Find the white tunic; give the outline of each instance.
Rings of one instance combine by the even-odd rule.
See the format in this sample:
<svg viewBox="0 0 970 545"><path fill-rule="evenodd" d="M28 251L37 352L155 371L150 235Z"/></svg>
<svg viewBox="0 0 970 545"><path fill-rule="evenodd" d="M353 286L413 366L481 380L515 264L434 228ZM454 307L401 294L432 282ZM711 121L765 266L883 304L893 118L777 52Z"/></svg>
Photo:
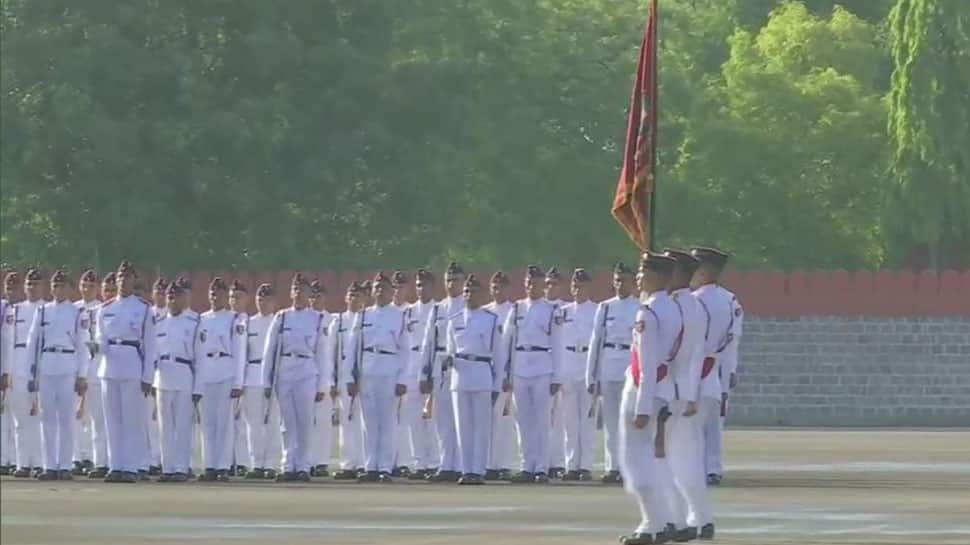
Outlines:
<svg viewBox="0 0 970 545"><path fill-rule="evenodd" d="M640 304L636 297L629 296L624 298L614 297L599 304L594 319L594 325L589 343L586 374L587 384L591 385L598 381L611 382L622 382L630 362L630 347L632 343L632 332L635 320Z"/></svg>
<svg viewBox="0 0 970 545"><path fill-rule="evenodd" d="M472 310L467 308L450 319L445 350L453 360L454 370L451 376L451 389L455 391L499 391L503 377L500 362L504 361L499 319L495 313L484 308Z"/></svg>
<svg viewBox="0 0 970 545"><path fill-rule="evenodd" d="M590 300L583 303L572 302L565 305L562 309L562 318L563 328L561 341L562 345L562 367L561 374L563 382L585 381L587 374L587 356L595 322L594 318L598 305Z"/></svg>
<svg viewBox="0 0 970 545"><path fill-rule="evenodd" d="M736 369L737 361L737 343L734 336L740 334L740 320L743 316L742 310L732 293L716 284L707 284L694 291L706 319L703 354L707 360L702 365L701 396L721 400L721 393L728 391L729 369Z"/></svg>
<svg viewBox="0 0 970 545"><path fill-rule="evenodd" d="M398 384L404 384L410 351L407 343L404 312L393 305L389 304L382 307L375 305L364 310L357 316L350 339L352 350L345 351L346 356L343 376L350 377L356 367L360 377L394 377Z"/></svg>
<svg viewBox="0 0 970 545"><path fill-rule="evenodd" d="M539 298L534 300L526 298L515 303L503 327L503 345L513 350L512 365L512 376L528 378L551 374L551 383L562 383L559 376L561 359L561 318L557 319L558 308L545 299Z"/></svg>
<svg viewBox="0 0 970 545"><path fill-rule="evenodd" d="M261 367L263 350L273 317L273 314L258 314L253 316L245 315L247 340L245 357L246 361L244 383L244 387L262 387L262 371Z"/></svg>
<svg viewBox="0 0 970 545"><path fill-rule="evenodd" d="M87 323L81 323L86 315L70 301L64 301L47 303L39 308L35 313L28 337L26 350L32 378L40 376L74 375L79 378L87 378L87 347L85 343L88 334Z"/></svg>
<svg viewBox="0 0 970 545"><path fill-rule="evenodd" d="M203 381L197 379L196 367L197 357L201 348L198 342L199 319L184 311L176 315L168 314L160 318L156 325L157 353L155 379L153 385L157 388L163 390L189 392L202 395Z"/></svg>
<svg viewBox="0 0 970 545"><path fill-rule="evenodd" d="M153 382L154 369L153 365L156 355L154 323L152 309L148 302L134 295L124 297L120 296L102 305L98 311L95 336L101 352L104 356L97 376L104 379L131 380L140 380L145 383Z"/></svg>
<svg viewBox="0 0 970 545"><path fill-rule="evenodd" d="M671 365L671 371L675 384L675 398L686 401L697 401L700 394L699 388L701 376L701 368L704 357L704 333L706 325L706 317L700 304L688 288L683 288L672 292L672 299L679 307L682 313L684 327L684 331L679 350Z"/></svg>
<svg viewBox="0 0 970 545"><path fill-rule="evenodd" d="M246 364L245 353L247 339L244 321L240 320L240 314L227 309L215 311L205 311L200 318L198 337L198 352L196 356L197 379L203 383L219 383L230 380L233 388L242 388Z"/></svg>
<svg viewBox="0 0 970 545"><path fill-rule="evenodd" d="M280 382L292 382L312 379L316 382L317 392L325 392L333 370L327 364L333 360L327 357L326 350L325 336L319 334L323 316L318 312L308 307L297 309L292 307L278 312L271 323L263 352L262 375L262 382L265 388Z"/></svg>
<svg viewBox="0 0 970 545"><path fill-rule="evenodd" d="M29 332L34 319L35 311L47 302L39 299L35 301L24 301L8 305L4 319L3 325L6 331L2 338L6 346L4 353L8 361L4 365L4 372L13 377L28 380L30 376L30 363L28 362L26 346Z"/></svg>

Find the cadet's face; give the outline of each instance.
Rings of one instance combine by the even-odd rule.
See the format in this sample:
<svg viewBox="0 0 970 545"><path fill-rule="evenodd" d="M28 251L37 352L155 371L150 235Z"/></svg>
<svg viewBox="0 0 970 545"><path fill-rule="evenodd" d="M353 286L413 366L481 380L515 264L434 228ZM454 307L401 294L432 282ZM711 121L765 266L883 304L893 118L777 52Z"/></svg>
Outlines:
<svg viewBox="0 0 970 545"><path fill-rule="evenodd" d="M68 295L68 291L67 284L63 283L52 283L51 288L51 294L55 301L61 301L65 299Z"/></svg>
<svg viewBox="0 0 970 545"><path fill-rule="evenodd" d="M561 284L559 280L553 279L547 279L545 282L545 297L551 300L559 299L560 290Z"/></svg>
<svg viewBox="0 0 970 545"><path fill-rule="evenodd" d="M385 282L374 282L372 289L372 296L377 303L382 306L387 304L391 301L392 291L389 284Z"/></svg>
<svg viewBox="0 0 970 545"><path fill-rule="evenodd" d="M209 295L209 299L210 303L213 307L222 308L227 306L228 300L228 293L224 290L218 289L210 290Z"/></svg>
<svg viewBox="0 0 970 545"><path fill-rule="evenodd" d="M417 297L423 301L425 301L431 297L431 291L432 287L431 283L426 283L422 280L417 280L415 283L415 288Z"/></svg>
<svg viewBox="0 0 970 545"><path fill-rule="evenodd" d="M540 279L527 276L524 284L525 290L528 296L533 299L543 296L543 285Z"/></svg>
<svg viewBox="0 0 970 545"><path fill-rule="evenodd" d="M623 298L631 294L634 282L630 275L624 274L616 274L613 279L613 285L615 293Z"/></svg>
<svg viewBox="0 0 970 545"><path fill-rule="evenodd" d="M570 293L575 300L584 300L587 298L588 288L586 282L577 281L573 280L570 287Z"/></svg>
<svg viewBox="0 0 970 545"><path fill-rule="evenodd" d="M466 305L471 309L475 309L481 307L485 302L485 294L483 288L477 287L465 286L463 289L463 295L466 300Z"/></svg>
<svg viewBox="0 0 970 545"><path fill-rule="evenodd" d="M244 312L248 306L248 300L247 295L245 292L238 290L231 290L229 294L229 304L231 309L235 312Z"/></svg>
<svg viewBox="0 0 970 545"><path fill-rule="evenodd" d="M39 281L30 280L25 282L24 289L26 296L31 300L39 298L41 295L41 287Z"/></svg>
<svg viewBox="0 0 970 545"><path fill-rule="evenodd" d="M79 283L79 291L83 299L88 300L95 298L97 294L98 287L96 283L87 281L83 281Z"/></svg>
<svg viewBox="0 0 970 545"><path fill-rule="evenodd" d="M174 314L180 313L184 308L182 301L179 300L185 297L181 297L175 294L168 294L166 297L166 301L168 309Z"/></svg>
<svg viewBox="0 0 970 545"><path fill-rule="evenodd" d="M4 295L8 300L12 301L16 300L17 294L16 285L6 284L4 287Z"/></svg>
<svg viewBox="0 0 970 545"><path fill-rule="evenodd" d="M450 275L445 277L445 283L446 291L450 297L455 297L462 293L463 285L465 279L463 275Z"/></svg>
<svg viewBox="0 0 970 545"><path fill-rule="evenodd" d="M117 296L118 289L116 284L105 283L102 286L101 292L103 301L107 301L113 299Z"/></svg>
<svg viewBox="0 0 970 545"><path fill-rule="evenodd" d="M120 291L125 292L130 292L134 289L134 285L136 280L135 276L129 273L123 273L119 272L116 276L116 281Z"/></svg>
<svg viewBox="0 0 970 545"><path fill-rule="evenodd" d="M156 306L165 306L167 303L167 297L165 293L164 289L157 289L157 288L153 290L152 296L153 302Z"/></svg>
<svg viewBox="0 0 970 545"><path fill-rule="evenodd" d="M269 314L275 312L276 308L275 298L271 296L263 296L257 295L255 299L256 306L257 310L260 314Z"/></svg>
<svg viewBox="0 0 970 545"><path fill-rule="evenodd" d="M490 293L493 299L497 301L504 300L506 291L506 285L502 283L498 282L494 282L490 284Z"/></svg>

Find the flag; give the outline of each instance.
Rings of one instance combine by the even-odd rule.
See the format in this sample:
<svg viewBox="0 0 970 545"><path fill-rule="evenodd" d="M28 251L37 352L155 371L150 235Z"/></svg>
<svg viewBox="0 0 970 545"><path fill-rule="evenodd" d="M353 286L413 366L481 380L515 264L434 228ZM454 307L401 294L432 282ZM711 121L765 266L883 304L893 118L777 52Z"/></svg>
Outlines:
<svg viewBox="0 0 970 545"><path fill-rule="evenodd" d="M635 84L631 97L622 166L612 208L612 214L624 230L641 250L649 250L653 234L650 226L651 202L654 196L656 178L655 171L657 138L658 86L658 13L657 0L650 0L650 10L641 46Z"/></svg>

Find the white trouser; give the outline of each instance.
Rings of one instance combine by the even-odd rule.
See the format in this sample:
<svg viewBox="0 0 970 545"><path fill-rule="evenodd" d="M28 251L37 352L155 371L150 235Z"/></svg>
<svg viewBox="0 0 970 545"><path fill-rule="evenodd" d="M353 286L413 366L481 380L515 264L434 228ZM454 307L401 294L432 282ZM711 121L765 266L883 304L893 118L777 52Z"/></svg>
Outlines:
<svg viewBox="0 0 970 545"><path fill-rule="evenodd" d="M9 404L5 399L3 410L0 414L0 466L6 466L15 464L15 456L16 448L14 440L14 425Z"/></svg>
<svg viewBox="0 0 970 545"><path fill-rule="evenodd" d="M203 426L203 441L204 465L205 469L228 470L232 462L234 452L233 431L234 427L233 408L235 401L230 396L233 385L232 378L221 382L203 384L203 396L200 404Z"/></svg>
<svg viewBox="0 0 970 545"><path fill-rule="evenodd" d="M707 412L715 409L714 405L701 398L697 405L698 412L689 418L683 416L687 404L684 400L671 402L672 417L668 421L667 461L673 475L675 484L680 494L680 501L674 503L674 523L678 525L678 529L688 526L700 527L713 521L713 515L703 467L703 445L702 426Z"/></svg>
<svg viewBox="0 0 970 545"><path fill-rule="evenodd" d="M193 429L194 409L192 399L192 393L188 391L157 390L157 420L160 430L160 445L161 465L164 473L187 473L190 467L192 451L191 440Z"/></svg>
<svg viewBox="0 0 970 545"><path fill-rule="evenodd" d="M434 421L432 417L424 418L423 412L425 396L416 391L411 396L413 405L406 410L413 411L411 415L411 424L409 432L411 447L414 457L414 468L420 470L428 470L438 467L440 459L437 437Z"/></svg>
<svg viewBox="0 0 970 545"><path fill-rule="evenodd" d="M655 458L655 477L656 488L662 500L662 505L658 507L661 516L666 523L675 523L678 519L678 513L684 513L686 508L681 499L680 493L675 484L671 467L669 463L671 456L670 444L671 430L671 417L666 420L663 427L664 456ZM666 408L671 411L670 402L658 398L655 403L658 415L661 409ZM658 430L655 434L655 455L656 453L656 445Z"/></svg>
<svg viewBox="0 0 970 545"><path fill-rule="evenodd" d="M330 465L331 457L333 428L332 423L332 411L333 405L329 393L322 401L314 403L313 426L310 441L310 450L311 448L310 461L311 465Z"/></svg>
<svg viewBox="0 0 970 545"><path fill-rule="evenodd" d="M619 424L620 408L624 383L620 381L605 381L600 383L601 400L602 404L601 408L603 421L605 448L605 468L609 471L616 471L620 470L619 461Z"/></svg>
<svg viewBox="0 0 970 545"><path fill-rule="evenodd" d="M27 391L28 378L11 377L13 383L7 392L7 402L14 426L14 436L16 465L21 468L41 467L42 460L40 419L39 410L39 404L38 393L31 393Z"/></svg>
<svg viewBox="0 0 970 545"><path fill-rule="evenodd" d="M565 453L565 432L564 423L562 417L562 395L560 391L550 401L552 407L550 415L549 450L549 467L564 468L566 464Z"/></svg>
<svg viewBox="0 0 970 545"><path fill-rule="evenodd" d="M363 448L363 434L361 420L362 422L359 396L352 398L345 393L337 398L340 406L340 431L339 435L340 443L341 462L340 467L344 470L356 470L364 467Z"/></svg>
<svg viewBox="0 0 970 545"><path fill-rule="evenodd" d="M248 434L245 419L243 415L244 411L244 399L240 399L238 403L234 403L233 408L233 466L248 466L250 462L250 458L248 448Z"/></svg>
<svg viewBox="0 0 970 545"><path fill-rule="evenodd" d="M656 410L649 420L648 425L642 429L637 429L633 424L635 416L635 408L637 391L631 380L623 391L620 412L620 419L617 423L619 430L619 463L624 482L625 489L636 498L641 514L641 521L635 532L654 534L663 530L669 518L668 509L657 485L658 460L655 458L654 441L656 430Z"/></svg>
<svg viewBox="0 0 970 545"><path fill-rule="evenodd" d="M248 448L248 462L251 468L262 469L277 469L280 465L282 454L282 438L280 428L280 419L279 408L275 398L266 400L263 387L246 387L243 398L243 410ZM267 419L266 410L268 404L270 408L269 418Z"/></svg>
<svg viewBox="0 0 970 545"><path fill-rule="evenodd" d="M438 466L440 471L462 471L458 450L457 431L455 427L454 407L450 393L450 386L451 380L450 371L434 383L433 418L438 442L439 460Z"/></svg>
<svg viewBox="0 0 970 545"><path fill-rule="evenodd" d="M492 417L491 436L487 468L493 470L510 470L513 464L516 452L515 437L516 432L515 425L515 415L514 405L511 401L513 396L511 392L500 392L497 400L492 409ZM504 414L508 407L508 414Z"/></svg>
<svg viewBox="0 0 970 545"><path fill-rule="evenodd" d="M723 429L724 420L722 404L720 400L708 399L703 399L704 404L710 406L706 413L703 424L704 446L704 462L706 474L715 474L720 475L722 472L722 451Z"/></svg>
<svg viewBox="0 0 970 545"><path fill-rule="evenodd" d="M38 383L44 451L44 468L52 470L71 470L73 459L75 402L78 398L75 392L75 374L62 374L60 375L43 375L39 377Z"/></svg>
<svg viewBox="0 0 970 545"><path fill-rule="evenodd" d="M310 440L316 391L316 381L314 377L299 381L282 381L277 384L276 389L282 422L284 455L283 460L283 470L287 472L310 471Z"/></svg>
<svg viewBox="0 0 970 545"><path fill-rule="evenodd" d="M160 435L159 422L157 413L156 392L155 396L150 395L146 397L144 413L146 418L145 431L145 440L144 459L142 463L142 469L147 469L151 466L161 466L161 460Z"/></svg>
<svg viewBox="0 0 970 545"><path fill-rule="evenodd" d="M485 472L491 432L491 391L451 391L455 413L455 422L461 459L461 466L464 473L482 476Z"/></svg>
<svg viewBox="0 0 970 545"><path fill-rule="evenodd" d="M367 376L362 379L360 401L363 430L365 469L369 471L391 472L393 463L395 437L397 398L395 394L396 376Z"/></svg>
<svg viewBox="0 0 970 545"><path fill-rule="evenodd" d="M141 382L137 379L113 379L103 378L102 383L102 392L107 438L109 468L113 471L137 472L142 464L145 450L145 397L141 390Z"/></svg>
<svg viewBox="0 0 970 545"><path fill-rule="evenodd" d="M417 467L415 449L412 443L412 427L420 425L421 411L421 397L417 385L411 383L406 394L398 399L395 418L396 424L394 467Z"/></svg>
<svg viewBox="0 0 970 545"><path fill-rule="evenodd" d="M84 401L84 409L76 423L74 459L78 461L90 461L94 463L95 467L106 466L106 447L105 440L103 406L100 388L100 381L96 380L88 383Z"/></svg>
<svg viewBox="0 0 970 545"><path fill-rule="evenodd" d="M532 377L514 377L513 388L519 432L519 439L522 451L522 470L531 473L547 473L549 459L548 450L551 402L552 397L549 390L551 374Z"/></svg>
<svg viewBox="0 0 970 545"><path fill-rule="evenodd" d="M594 456L595 428L596 415L589 416L593 397L587 390L585 380L581 380L565 382L562 386L560 405L560 412L565 434L566 468L570 470L592 470L595 460Z"/></svg>

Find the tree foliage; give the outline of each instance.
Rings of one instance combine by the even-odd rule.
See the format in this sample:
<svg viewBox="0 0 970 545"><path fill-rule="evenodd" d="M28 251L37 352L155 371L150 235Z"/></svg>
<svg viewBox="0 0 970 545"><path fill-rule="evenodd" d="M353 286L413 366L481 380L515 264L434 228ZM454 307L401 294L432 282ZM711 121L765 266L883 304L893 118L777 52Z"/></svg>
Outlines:
<svg viewBox="0 0 970 545"><path fill-rule="evenodd" d="M2 0L0 167L3 260L19 264L108 265L123 256L164 268L409 267L452 259L509 267L535 261L562 265L604 265L633 251L607 212L618 172L627 100L646 9L640 3L611 0L465 0L445 2L430 0L170 0ZM661 4L661 123L659 231L660 244L708 243L735 250L743 267L878 266L906 244L888 244L899 217L884 213L889 164L904 147L885 132L892 60L885 30L890 1L664 0ZM967 54L966 42L958 42L954 55Z"/></svg>

